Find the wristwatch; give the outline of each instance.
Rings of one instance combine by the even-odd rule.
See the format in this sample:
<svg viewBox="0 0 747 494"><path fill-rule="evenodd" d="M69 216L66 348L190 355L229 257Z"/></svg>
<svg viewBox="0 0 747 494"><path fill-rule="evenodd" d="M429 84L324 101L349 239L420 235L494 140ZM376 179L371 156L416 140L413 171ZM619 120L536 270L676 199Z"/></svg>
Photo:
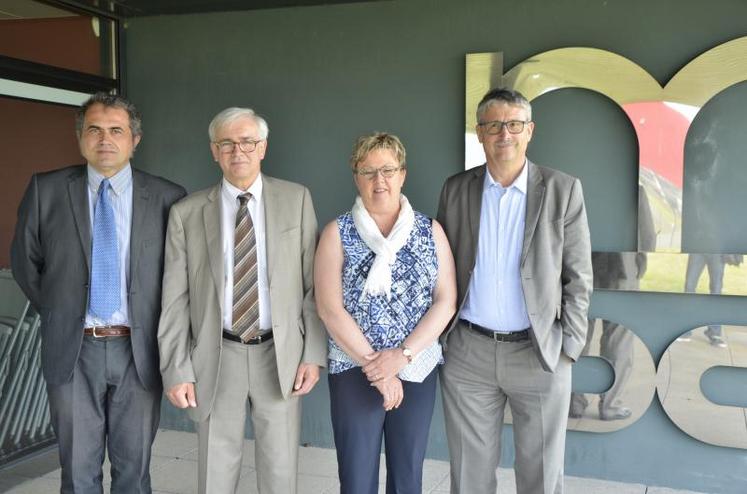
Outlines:
<svg viewBox="0 0 747 494"><path fill-rule="evenodd" d="M407 345L402 344L400 347L404 356L407 359L408 363L412 363L413 358L413 354L411 349L406 346Z"/></svg>

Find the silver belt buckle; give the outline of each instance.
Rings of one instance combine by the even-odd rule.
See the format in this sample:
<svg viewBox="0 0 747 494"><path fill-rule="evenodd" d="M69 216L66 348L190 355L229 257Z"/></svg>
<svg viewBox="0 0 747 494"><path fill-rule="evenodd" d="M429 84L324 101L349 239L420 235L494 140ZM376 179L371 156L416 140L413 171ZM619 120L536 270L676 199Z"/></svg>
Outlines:
<svg viewBox="0 0 747 494"><path fill-rule="evenodd" d="M105 336L101 335L97 335L96 330L97 330L97 326L95 325L93 326L92 327L92 331L93 337L97 339L99 338L103 338Z"/></svg>

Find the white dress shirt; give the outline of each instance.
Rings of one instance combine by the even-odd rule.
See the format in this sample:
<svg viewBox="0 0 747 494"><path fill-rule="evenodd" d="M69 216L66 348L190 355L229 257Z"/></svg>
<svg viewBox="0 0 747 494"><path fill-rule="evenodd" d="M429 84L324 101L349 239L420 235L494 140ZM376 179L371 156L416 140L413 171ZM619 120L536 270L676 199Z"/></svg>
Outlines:
<svg viewBox="0 0 747 494"><path fill-rule="evenodd" d="M239 208L238 196L248 191L252 196L247 205L248 211L253 223L256 242L258 270L259 326L261 330L267 330L272 328L269 286L267 274L265 223L264 205L262 199L262 178L259 174L253 184L245 191L240 190L225 179L222 180L221 195L221 217L224 270L224 302L223 329L232 329L234 240L236 216Z"/></svg>

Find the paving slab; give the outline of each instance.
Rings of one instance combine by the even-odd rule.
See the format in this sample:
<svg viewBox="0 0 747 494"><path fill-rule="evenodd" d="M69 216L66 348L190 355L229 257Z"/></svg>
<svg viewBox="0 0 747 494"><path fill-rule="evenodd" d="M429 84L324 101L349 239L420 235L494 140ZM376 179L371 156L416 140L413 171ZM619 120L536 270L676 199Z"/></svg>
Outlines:
<svg viewBox="0 0 747 494"><path fill-rule="evenodd" d="M564 494L587 494L591 493L598 494L647 494L646 486L642 484L634 484L594 479L575 477L566 477L564 485Z"/></svg>
<svg viewBox="0 0 747 494"><path fill-rule="evenodd" d="M709 494L699 491L681 490L663 487L651 486L647 488L646 494Z"/></svg>
<svg viewBox="0 0 747 494"><path fill-rule="evenodd" d="M197 439L195 433L159 430L153 449L151 468L152 485L154 494L197 494ZM50 449L30 459L0 471L0 491L12 494L57 494L59 490L59 462L56 449ZM336 452L331 449L308 447L300 447L299 452L299 494L335 494L339 492ZM565 494L705 494L692 491L675 489L576 477L566 477ZM449 492L450 485L449 466L447 461L425 460L423 472L423 494L444 494ZM242 494L257 494L253 441L247 440L244 445L242 468L238 491ZM516 492L514 469L500 468L498 472L498 493L504 494ZM383 494L385 490L386 470L383 455L380 461L379 492ZM105 480L105 493L109 490L109 469L108 461L104 464Z"/></svg>

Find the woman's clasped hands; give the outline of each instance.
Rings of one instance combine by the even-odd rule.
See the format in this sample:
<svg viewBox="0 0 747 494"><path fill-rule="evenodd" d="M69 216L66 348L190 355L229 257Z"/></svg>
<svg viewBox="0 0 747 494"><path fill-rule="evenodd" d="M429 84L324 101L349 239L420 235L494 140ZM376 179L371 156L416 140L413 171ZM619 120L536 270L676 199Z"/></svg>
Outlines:
<svg viewBox="0 0 747 494"><path fill-rule="evenodd" d="M376 387L383 396L383 407L388 411L398 408L401 404L404 398L404 394L402 384L397 375L408 363L408 359L404 355L401 348L390 348L364 356L367 362L362 368L372 386Z"/></svg>

